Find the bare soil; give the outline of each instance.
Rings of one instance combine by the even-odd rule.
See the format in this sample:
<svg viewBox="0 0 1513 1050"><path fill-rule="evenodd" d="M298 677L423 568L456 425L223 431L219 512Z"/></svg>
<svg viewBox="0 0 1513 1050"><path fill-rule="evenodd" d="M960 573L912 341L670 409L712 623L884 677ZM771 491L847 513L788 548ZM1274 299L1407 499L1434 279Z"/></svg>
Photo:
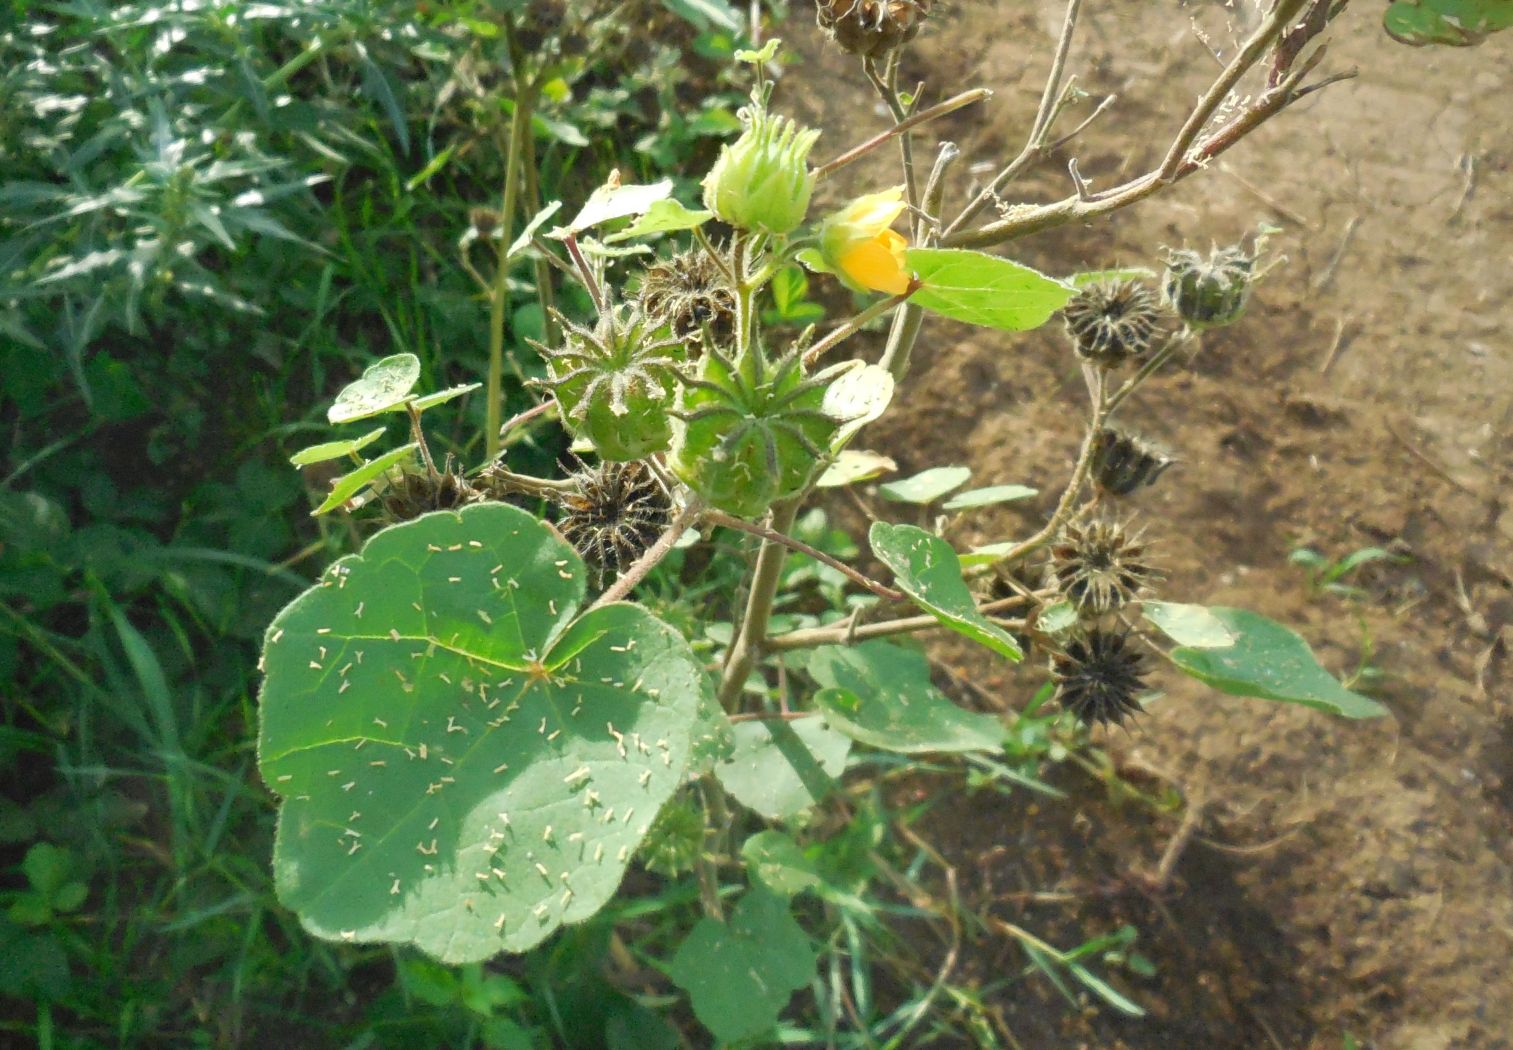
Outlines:
<svg viewBox="0 0 1513 1050"><path fill-rule="evenodd" d="M1379 30L1380 4L1361 3L1342 19L1324 69L1360 68L1360 76L1305 100L1179 188L1091 226L1050 231L1006 250L1050 273L1157 263L1159 247L1235 242L1265 220L1283 229L1273 243L1288 260L1265 280L1242 323L1207 336L1197 358L1150 384L1120 412L1125 423L1177 452L1179 467L1131 501L1166 573L1163 598L1248 607L1298 628L1328 668L1348 676L1370 644L1391 718L1357 723L1300 708L1222 696L1165 669L1156 676L1165 694L1131 732L1101 738L1125 776L1152 789L1176 785L1186 806L1170 817L1111 800L1088 778L1062 777L1071 801L976 796L930 820L930 840L958 867L964 904L1067 947L1132 921L1158 975L1110 978L1150 1012L1136 1021L1095 1005L1073 1010L1045 980L990 986L1027 962L1014 940L979 936L952 979L985 988L1002 1037L1018 1047L1340 1048L1345 1034L1377 1050L1513 1048L1513 719L1506 671L1513 618L1513 343L1508 305L1513 281L1513 32L1468 51L1403 49ZM907 473L953 461L972 465L975 484L1028 483L1042 490L1038 501L981 513L962 534L980 543L1027 535L1043 520L1067 476L1086 412L1082 380L1056 327L1016 338L930 320L902 401L867 437ZM1009 199L1053 200L1069 193L1068 158L1098 188L1149 169L1218 67L1193 29L1194 16L1221 51L1234 41L1224 6L1145 1L1088 5L1070 66L1086 91L1120 100L1072 146L1009 189ZM940 138L963 147L962 168L1015 153L1036 106L1064 4L959 0L934 16L905 67L935 98L979 83L996 90L989 109L962 113L919 136L926 166ZM786 37L810 67L793 81L837 87L791 103L829 127L825 142L853 141L887 124L854 63L822 45L797 4ZM1406 561L1365 570L1363 600L1312 593L1287 555L1302 544L1336 556L1373 544L1403 552ZM1010 705L1022 704L1042 670L1006 668L967 644L935 644L934 658ZM880 162L828 187L837 198L897 181ZM1184 838L1165 886L1150 879L1177 834Z"/></svg>

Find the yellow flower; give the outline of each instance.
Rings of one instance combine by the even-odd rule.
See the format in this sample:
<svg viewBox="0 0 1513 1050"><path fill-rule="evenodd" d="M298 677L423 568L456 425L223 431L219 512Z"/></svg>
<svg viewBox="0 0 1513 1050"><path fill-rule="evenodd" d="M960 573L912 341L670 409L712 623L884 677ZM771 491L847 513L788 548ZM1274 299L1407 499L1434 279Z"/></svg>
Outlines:
<svg viewBox="0 0 1513 1050"><path fill-rule="evenodd" d="M902 186L859 197L824 219L819 232L819 253L825 268L856 291L870 290L897 295L908 290L912 278L906 267L907 238L889 228L905 208Z"/></svg>

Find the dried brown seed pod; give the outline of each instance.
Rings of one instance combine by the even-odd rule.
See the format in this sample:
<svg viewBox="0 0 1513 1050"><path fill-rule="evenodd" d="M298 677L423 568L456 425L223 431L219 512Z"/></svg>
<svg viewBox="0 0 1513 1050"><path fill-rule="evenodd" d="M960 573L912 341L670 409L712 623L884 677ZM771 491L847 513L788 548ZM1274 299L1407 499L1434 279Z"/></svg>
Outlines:
<svg viewBox="0 0 1513 1050"><path fill-rule="evenodd" d="M1095 520L1083 525L1068 526L1051 548L1050 574L1053 583L1082 616L1099 616L1116 610L1139 595L1159 576L1145 560L1145 547L1138 534L1131 535L1122 524L1110 521Z"/></svg>
<svg viewBox="0 0 1513 1050"><path fill-rule="evenodd" d="M1175 461L1170 455L1135 436L1111 427L1104 427L1095 435L1091 463L1091 477L1100 492L1116 496L1126 496L1144 485L1152 485Z"/></svg>
<svg viewBox="0 0 1513 1050"><path fill-rule="evenodd" d="M865 57L878 57L913 39L930 12L933 0L817 0L816 9L817 23L842 50Z"/></svg>
<svg viewBox="0 0 1513 1050"><path fill-rule="evenodd" d="M583 468L570 476L575 489L557 498L563 513L556 526L596 574L601 589L608 577L620 575L650 547L667 527L671 516L671 503L667 494L643 462L634 461L621 463L609 462Z"/></svg>
<svg viewBox="0 0 1513 1050"><path fill-rule="evenodd" d="M462 474L455 472L449 460L446 468L433 476L427 471L407 471L383 490L378 501L385 516L392 522L404 522L433 511L458 509L482 497Z"/></svg>
<svg viewBox="0 0 1513 1050"><path fill-rule="evenodd" d="M1136 281L1100 281L1083 288L1062 308L1063 318L1075 350L1080 357L1103 368L1115 368L1132 358L1143 356L1149 349L1160 325L1161 311L1157 298L1146 286Z"/></svg>
<svg viewBox="0 0 1513 1050"><path fill-rule="evenodd" d="M701 343L706 330L717 345L727 345L735 341L736 297L714 259L704 250L696 248L650 266L643 273L638 299L642 312L650 318L668 325L674 336L692 343Z"/></svg>

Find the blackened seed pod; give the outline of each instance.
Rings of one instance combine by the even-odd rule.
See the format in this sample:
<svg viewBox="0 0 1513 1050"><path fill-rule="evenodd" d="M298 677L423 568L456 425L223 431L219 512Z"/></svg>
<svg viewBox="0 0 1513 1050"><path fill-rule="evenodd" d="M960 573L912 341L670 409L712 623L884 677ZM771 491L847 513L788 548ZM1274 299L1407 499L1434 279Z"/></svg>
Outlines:
<svg viewBox="0 0 1513 1050"><path fill-rule="evenodd" d="M1058 703L1084 725L1106 724L1121 725L1143 710L1138 698L1144 687L1143 655L1131 643L1129 635L1117 631L1094 628L1069 638L1061 652L1052 655L1051 669Z"/></svg>
<svg viewBox="0 0 1513 1050"><path fill-rule="evenodd" d="M1098 281L1083 288L1062 308L1063 319L1076 352L1080 357L1105 369L1115 368L1132 358L1143 356L1149 349L1160 325L1161 313L1156 297L1149 288L1137 281Z"/></svg>
<svg viewBox="0 0 1513 1050"><path fill-rule="evenodd" d="M816 0L816 22L843 51L865 57L879 57L913 39L928 16L933 0Z"/></svg>
<svg viewBox="0 0 1513 1050"><path fill-rule="evenodd" d="M1115 496L1127 496L1141 486L1153 484L1176 461L1162 451L1134 436L1107 426L1099 430L1094 439L1091 460L1091 474L1095 485L1100 492Z"/></svg>
<svg viewBox="0 0 1513 1050"><path fill-rule="evenodd" d="M671 504L665 491L643 462L634 461L622 463L605 462L591 468L584 467L569 477L575 487L556 500L563 511L556 527L596 574L601 589L607 578L619 576L653 544L670 522Z"/></svg>
<svg viewBox="0 0 1513 1050"><path fill-rule="evenodd" d="M1202 329L1227 325L1238 319L1247 307L1253 279L1254 258L1237 246L1214 250L1206 261L1195 251L1184 249L1168 252L1167 267L1163 280L1163 296L1181 318L1194 329Z"/></svg>
<svg viewBox="0 0 1513 1050"><path fill-rule="evenodd" d="M1051 546L1050 580L1083 617L1094 617L1115 611L1136 598L1158 578L1158 574L1145 558L1145 546L1138 534L1131 534L1122 524L1096 519L1083 525L1069 525Z"/></svg>

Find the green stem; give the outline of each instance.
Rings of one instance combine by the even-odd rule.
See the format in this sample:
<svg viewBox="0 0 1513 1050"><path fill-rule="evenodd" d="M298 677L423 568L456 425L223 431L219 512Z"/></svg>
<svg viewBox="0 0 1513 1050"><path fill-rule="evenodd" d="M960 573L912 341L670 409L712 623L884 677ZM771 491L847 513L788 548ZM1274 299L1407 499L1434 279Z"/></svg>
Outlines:
<svg viewBox="0 0 1513 1050"><path fill-rule="evenodd" d="M728 711L733 708L749 675L765 648L772 608L787 550L783 544L763 539L753 572L751 587L739 634L727 658L719 691L720 704ZM791 529L802 500L800 496L776 504L772 509L768 527L776 533L786 533Z"/></svg>
<svg viewBox="0 0 1513 1050"><path fill-rule="evenodd" d="M551 279L551 257L543 254L534 260L536 292L544 320L544 343L549 346L558 346L559 333L554 313L554 294ZM523 173L527 206L533 215L539 213L544 205L540 189L534 135L527 135L524 142Z"/></svg>
<svg viewBox="0 0 1513 1050"><path fill-rule="evenodd" d="M498 455L500 444L499 433L502 415L505 323L508 298L507 281L509 262L506 252L514 237L514 221L520 189L521 162L526 150L525 141L530 132L530 117L538 84L534 81L517 82L515 106L512 116L505 162L505 180L500 215L500 254L492 290L489 336L489 363L486 388L486 420L485 429L486 457L491 460Z"/></svg>

